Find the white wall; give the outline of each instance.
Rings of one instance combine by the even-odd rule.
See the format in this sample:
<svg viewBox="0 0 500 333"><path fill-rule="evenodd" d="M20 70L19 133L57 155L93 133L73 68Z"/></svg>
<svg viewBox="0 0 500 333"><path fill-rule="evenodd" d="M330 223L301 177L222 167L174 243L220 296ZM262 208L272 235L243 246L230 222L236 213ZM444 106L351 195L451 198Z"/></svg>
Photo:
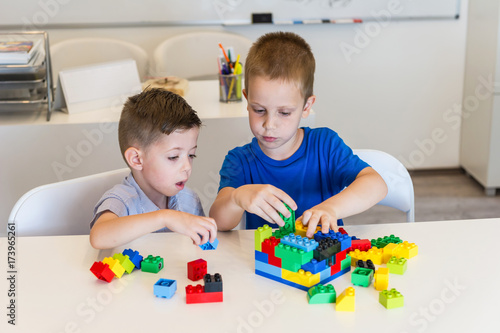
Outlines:
<svg viewBox="0 0 500 333"><path fill-rule="evenodd" d="M410 169L459 167L459 124L450 119L450 114L462 100L466 37L467 1L462 1L460 20L385 21L342 25L258 25L223 27L218 26L102 28L98 29L49 29L51 44L70 38L92 36L116 38L132 42L142 47L150 54L159 43L166 38L183 32L205 30L224 30L240 34L254 40L268 31L283 30L297 32L309 42L315 55L317 64L315 88L317 102L314 108L317 113L317 123L335 129L352 147L381 149L397 157ZM340 47L347 48L354 52L347 56Z"/></svg>

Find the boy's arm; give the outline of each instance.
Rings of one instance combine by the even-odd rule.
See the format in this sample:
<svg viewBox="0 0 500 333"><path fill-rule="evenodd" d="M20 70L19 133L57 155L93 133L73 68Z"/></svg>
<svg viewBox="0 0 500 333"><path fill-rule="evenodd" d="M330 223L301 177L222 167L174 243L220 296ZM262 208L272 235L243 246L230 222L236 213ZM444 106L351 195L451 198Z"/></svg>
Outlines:
<svg viewBox="0 0 500 333"><path fill-rule="evenodd" d="M385 182L381 176L371 167L367 167L360 171L353 182L341 192L306 211L299 218L305 225L309 224L306 237L312 237L318 223L321 223L323 233L327 233L331 229L338 231L337 220L360 213L366 210L376 204L386 196L388 190Z"/></svg>
<svg viewBox="0 0 500 333"><path fill-rule="evenodd" d="M214 220L208 217L198 216L183 212L167 209L163 209L154 212L120 217L110 211L106 211L99 216L90 232L90 242L92 246L97 249L104 249L111 248L125 244L144 235L166 227L172 231L183 234L191 238L194 244L199 245L205 243L209 240L212 242L216 239L217 228Z"/></svg>
<svg viewBox="0 0 500 333"><path fill-rule="evenodd" d="M242 216L245 211L255 214L267 221L273 223L283 226L284 222L279 213L288 218L291 214L283 203L284 202L289 205L293 210L297 209L297 206L291 197L281 190L271 185L252 184L250 185L244 185L237 188L229 187L225 187L220 190L210 210L209 216L215 219L220 231L230 230L237 226Z"/></svg>

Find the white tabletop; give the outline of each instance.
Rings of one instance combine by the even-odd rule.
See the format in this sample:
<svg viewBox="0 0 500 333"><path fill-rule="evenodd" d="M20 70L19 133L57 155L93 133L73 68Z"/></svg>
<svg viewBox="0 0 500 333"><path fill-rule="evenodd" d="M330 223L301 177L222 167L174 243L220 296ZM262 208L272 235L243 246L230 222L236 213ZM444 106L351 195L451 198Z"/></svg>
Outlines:
<svg viewBox="0 0 500 333"><path fill-rule="evenodd" d="M254 252L253 231L236 231L219 233L220 244L216 251L204 251L193 245L186 237L176 234L150 234L127 245L111 250L100 251L92 249L86 236L40 237L21 237L16 239L17 291L17 330L6 324L6 315L2 315L1 332L7 327L13 332L105 332L145 332L149 329L173 332L317 332L321 329L355 332L482 332L493 326L498 315L500 292L498 285L499 266L494 259L497 248L500 219L410 223L357 226L346 227L348 232L361 238L373 238L392 234L419 245L419 255L409 260L407 272L401 276L390 274L389 286L401 292L405 298L405 307L387 311L378 301L378 292L372 287L356 287L356 309L354 313L336 312L334 304L311 305L307 303L305 292L256 275L254 271ZM165 268L157 274L136 271L108 284L95 278L89 270L93 262L122 251L125 247L137 250L143 255L159 255L164 258ZM220 273L223 279L224 303L185 304L185 285L196 284L187 279L186 263L199 258L207 260L209 273ZM172 299L155 298L152 285L160 278L177 279L178 289ZM338 294L351 285L349 273L332 282ZM6 279L2 277L0 284L4 314L8 288ZM0 238L2 267L7 267L6 258L7 238Z"/></svg>
<svg viewBox="0 0 500 333"><path fill-rule="evenodd" d="M206 80L204 81L190 81L188 91L185 98L188 102L197 112L201 119L241 117L247 117L246 102L243 97L242 102L228 103L221 103L219 100L219 86L217 80ZM86 123L115 122L119 121L122 106L121 104L114 107L73 114L68 114L61 111L53 111L50 122L46 122L46 111L40 112L0 112L0 125L26 125L43 124L47 125L66 124L82 124Z"/></svg>

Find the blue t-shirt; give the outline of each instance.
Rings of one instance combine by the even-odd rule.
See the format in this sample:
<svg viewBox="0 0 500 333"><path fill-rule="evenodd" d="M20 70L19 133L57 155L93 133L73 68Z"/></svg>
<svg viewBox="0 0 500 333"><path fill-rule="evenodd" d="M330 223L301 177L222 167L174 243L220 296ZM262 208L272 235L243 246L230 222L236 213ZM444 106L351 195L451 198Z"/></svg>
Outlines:
<svg viewBox="0 0 500 333"><path fill-rule="evenodd" d="M281 161L270 158L262 151L255 137L249 144L231 150L226 156L220 172L220 185L219 190L225 187L237 188L243 185L252 184L270 184L282 190L290 196L297 204L296 218L300 217L304 211L316 205L337 194L354 181L359 172L369 165L354 155L352 151L333 130L326 128L311 129L305 126L303 140L297 151L289 158ZM258 216L246 212L246 229L254 229L269 223ZM342 220L338 220L338 225L343 225Z"/></svg>

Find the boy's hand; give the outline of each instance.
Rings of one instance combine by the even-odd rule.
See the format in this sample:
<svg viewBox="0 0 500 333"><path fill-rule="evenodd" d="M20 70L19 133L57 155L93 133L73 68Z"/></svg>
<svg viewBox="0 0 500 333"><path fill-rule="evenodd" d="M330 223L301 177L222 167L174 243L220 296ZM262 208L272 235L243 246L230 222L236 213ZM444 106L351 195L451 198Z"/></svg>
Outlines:
<svg viewBox="0 0 500 333"><path fill-rule="evenodd" d="M303 215L296 219L302 221L303 225L308 225L306 236L310 238L314 235L317 225L321 222L321 233L328 233L330 229L334 230L336 233L338 230L337 219L337 215L334 208L327 204L322 203L315 206L308 210L304 211Z"/></svg>
<svg viewBox="0 0 500 333"><path fill-rule="evenodd" d="M192 239L194 245L198 245L205 244L207 241L214 242L217 236L217 226L214 219L207 217L194 215L180 211L168 210L169 214L167 217L166 225L171 231L186 235Z"/></svg>
<svg viewBox="0 0 500 333"><path fill-rule="evenodd" d="M283 191L271 185L251 184L253 185L244 185L234 190L232 195L235 203L247 212L255 214L259 216L268 222L277 224L280 226L284 226L284 222L279 213L288 218L291 214L283 203L284 202L294 210L296 210L297 206L293 199Z"/></svg>

